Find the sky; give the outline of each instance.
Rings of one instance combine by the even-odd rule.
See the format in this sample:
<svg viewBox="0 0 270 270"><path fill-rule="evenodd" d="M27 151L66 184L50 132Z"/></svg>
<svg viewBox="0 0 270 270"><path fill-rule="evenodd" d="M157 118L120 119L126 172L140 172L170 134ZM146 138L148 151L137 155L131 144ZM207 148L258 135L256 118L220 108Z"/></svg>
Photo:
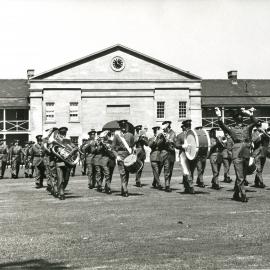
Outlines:
<svg viewBox="0 0 270 270"><path fill-rule="evenodd" d="M270 1L264 0L141 0L0 0L0 78L5 79L26 78L26 69L35 69L35 74L41 73L58 66L104 49L115 44L120 44L207 79L211 78L226 79L228 70L238 70L238 77L245 79L270 79Z"/></svg>

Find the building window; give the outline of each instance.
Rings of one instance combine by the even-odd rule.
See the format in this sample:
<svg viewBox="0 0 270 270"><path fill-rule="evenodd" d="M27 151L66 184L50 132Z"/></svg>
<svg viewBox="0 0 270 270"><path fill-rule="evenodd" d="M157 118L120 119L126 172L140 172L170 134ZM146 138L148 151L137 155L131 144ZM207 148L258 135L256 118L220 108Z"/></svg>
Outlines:
<svg viewBox="0 0 270 270"><path fill-rule="evenodd" d="M161 101L163 102L157 102L157 118L159 119L163 119L165 116L165 102Z"/></svg>
<svg viewBox="0 0 270 270"><path fill-rule="evenodd" d="M187 102L180 101L179 104L179 118L186 118L187 114L186 112L187 110Z"/></svg>
<svg viewBox="0 0 270 270"><path fill-rule="evenodd" d="M70 102L70 122L77 122L79 121L78 110L78 102Z"/></svg>
<svg viewBox="0 0 270 270"><path fill-rule="evenodd" d="M107 114L130 114L130 105L107 105L106 110Z"/></svg>
<svg viewBox="0 0 270 270"><path fill-rule="evenodd" d="M80 137L76 136L70 136L71 141L74 145L78 146L78 138Z"/></svg>
<svg viewBox="0 0 270 270"><path fill-rule="evenodd" d="M55 122L55 103L53 102L46 102L46 114L45 112L46 118L46 122Z"/></svg>

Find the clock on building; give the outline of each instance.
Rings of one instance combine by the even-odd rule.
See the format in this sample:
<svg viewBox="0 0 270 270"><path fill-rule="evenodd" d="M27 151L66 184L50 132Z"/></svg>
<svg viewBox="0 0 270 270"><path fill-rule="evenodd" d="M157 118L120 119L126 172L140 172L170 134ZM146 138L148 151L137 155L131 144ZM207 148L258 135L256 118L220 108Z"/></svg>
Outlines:
<svg viewBox="0 0 270 270"><path fill-rule="evenodd" d="M123 58L119 56L115 56L112 60L111 62L111 66L114 71L122 71L124 69L125 65L124 59Z"/></svg>

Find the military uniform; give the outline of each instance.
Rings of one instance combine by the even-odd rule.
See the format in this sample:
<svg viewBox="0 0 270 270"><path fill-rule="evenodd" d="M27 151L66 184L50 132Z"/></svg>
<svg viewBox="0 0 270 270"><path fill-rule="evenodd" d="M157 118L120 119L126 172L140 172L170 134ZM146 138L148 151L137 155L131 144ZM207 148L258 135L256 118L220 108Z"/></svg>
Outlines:
<svg viewBox="0 0 270 270"><path fill-rule="evenodd" d="M250 117L252 122L250 125L246 126L241 123L231 127L226 126L222 121L220 115L218 118L218 122L222 130L230 135L234 143L232 150L232 160L235 168L236 178L233 199L238 200L242 200L243 202L247 202L247 199L245 191L245 186L244 186L248 169L249 163L250 154L251 146L251 133L253 128L259 121L252 116Z"/></svg>
<svg viewBox="0 0 270 270"><path fill-rule="evenodd" d="M96 143L94 139L89 139L85 145L84 144L83 151L85 152L87 169L88 183L88 188L92 189L93 188L94 188L96 183L95 174L95 170L93 158L94 158L96 151ZM91 131L87 134L95 134L95 131Z"/></svg>
<svg viewBox="0 0 270 270"><path fill-rule="evenodd" d="M141 133L139 130L134 136L135 146L137 158L141 161L143 165L141 169L136 173L136 179L135 177L137 187L141 187L141 177L144 166L144 164L146 157L146 153L144 147L144 146L148 146L148 140L145 134L141 134ZM142 126L140 125L138 126L137 126L134 128L138 130L140 129L141 131Z"/></svg>
<svg viewBox="0 0 270 270"><path fill-rule="evenodd" d="M10 162L11 168L11 177L15 179L16 178L18 178L19 171L21 162L22 162L23 158L22 147L18 145L14 145L10 147L9 154L9 158L8 158Z"/></svg>
<svg viewBox="0 0 270 270"><path fill-rule="evenodd" d="M84 147L87 142L86 138L85 140L84 138L82 144L80 147L80 158L82 169L81 167L82 175L86 175L87 166L86 159L86 155L84 149Z"/></svg>
<svg viewBox="0 0 270 270"><path fill-rule="evenodd" d="M33 176L34 170L34 166L32 162L31 161L31 148L33 147L33 143L32 142L28 142L30 143L23 149L24 161L24 174L27 179L27 177L32 178Z"/></svg>
<svg viewBox="0 0 270 270"><path fill-rule="evenodd" d="M165 187L165 191L171 192L170 185L171 179L175 160L176 156L175 149L174 143L175 145L175 139L176 135L174 131L170 128L169 131L164 133L165 134L163 142L160 146L161 167L161 171L164 166ZM167 125L165 124L171 121L166 121L161 124L163 125Z"/></svg>
<svg viewBox="0 0 270 270"><path fill-rule="evenodd" d="M193 193L194 192L193 181L193 174L191 174L190 167L190 165L191 161L187 159L183 145L185 144L185 140L186 132L185 130L176 136L175 141L175 146L179 151L179 158L182 169L183 177L183 183L185 191L185 192L189 193ZM182 123L182 127L183 129L183 125ZM194 168L195 170L195 165Z"/></svg>
<svg viewBox="0 0 270 270"><path fill-rule="evenodd" d="M230 136L226 136L226 143L225 141L224 146L225 146L222 151L222 162L224 170L224 182L228 183L232 182L232 181L230 177L230 168L232 161L232 153L233 141Z"/></svg>
<svg viewBox="0 0 270 270"><path fill-rule="evenodd" d="M216 132L212 129L210 132L210 150L209 157L212 171L213 175L211 183L212 183L212 188L217 190L220 189L219 180L220 179L218 179L221 167L222 161L222 151L224 147L222 145L216 137L216 135L211 133Z"/></svg>
<svg viewBox="0 0 270 270"><path fill-rule="evenodd" d="M7 163L8 153L8 148L7 146L3 144L3 139L1 140L0 138L0 178L1 180L4 176L5 171Z"/></svg>
<svg viewBox="0 0 270 270"><path fill-rule="evenodd" d="M125 131L115 135L113 139L112 146L112 150L116 158L118 157L117 162L121 180L121 192L122 196L127 197L128 195L128 189L127 189L129 178L129 172L124 165L124 160L130 153L123 143L121 138L120 137L120 136L124 138L122 139L125 140L127 144L130 149L134 146L134 135L129 132ZM123 125L128 122L124 120L120 121L118 121L119 125Z"/></svg>
<svg viewBox="0 0 270 270"><path fill-rule="evenodd" d="M98 186L98 190L102 192L102 187L103 177L105 180L105 191L107 194L111 194L111 182L113 173L115 166L115 157L112 151L111 150L111 146L112 142L108 140L104 140L103 142L99 144L97 152L101 154L101 156L99 159L99 164L98 169L96 174L96 178Z"/></svg>
<svg viewBox="0 0 270 270"><path fill-rule="evenodd" d="M33 165L35 169L35 180L36 188L40 188L43 187L43 182L45 174L45 168L46 170L45 163L45 159L44 161L45 155L45 151L46 151L43 145L44 144L42 144L37 143L33 145L30 151L31 155L31 162ZM40 140L41 138L41 136L37 137L37 139Z"/></svg>
<svg viewBox="0 0 270 270"><path fill-rule="evenodd" d="M267 156L269 147L269 137L265 134L262 133L258 131L255 131L252 135L252 139L254 146L254 150L252 154L253 159L254 157L256 168L256 172L255 179L254 183L256 188L257 187L264 188L265 186L262 175Z"/></svg>
<svg viewBox="0 0 270 270"><path fill-rule="evenodd" d="M150 148L151 148L150 156L150 160L153 174L154 177L152 185L154 188L158 188L160 189L162 188L160 180L161 166L160 147L160 146L163 142L159 135L154 135L154 136L150 138L148 143ZM159 129L159 127L153 127L154 132L156 132L155 130Z"/></svg>

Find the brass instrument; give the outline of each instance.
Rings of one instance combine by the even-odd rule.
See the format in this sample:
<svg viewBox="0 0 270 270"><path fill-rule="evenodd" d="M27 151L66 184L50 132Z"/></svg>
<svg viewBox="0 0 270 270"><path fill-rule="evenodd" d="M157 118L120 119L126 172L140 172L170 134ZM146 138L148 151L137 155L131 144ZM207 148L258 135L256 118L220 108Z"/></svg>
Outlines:
<svg viewBox="0 0 270 270"><path fill-rule="evenodd" d="M81 152L78 147L77 147L69 140L71 139L61 138L58 132L59 131L55 129L50 132L48 137L45 139L47 139L50 146L49 148L51 152L55 156L71 167L76 165L79 161L79 152Z"/></svg>

